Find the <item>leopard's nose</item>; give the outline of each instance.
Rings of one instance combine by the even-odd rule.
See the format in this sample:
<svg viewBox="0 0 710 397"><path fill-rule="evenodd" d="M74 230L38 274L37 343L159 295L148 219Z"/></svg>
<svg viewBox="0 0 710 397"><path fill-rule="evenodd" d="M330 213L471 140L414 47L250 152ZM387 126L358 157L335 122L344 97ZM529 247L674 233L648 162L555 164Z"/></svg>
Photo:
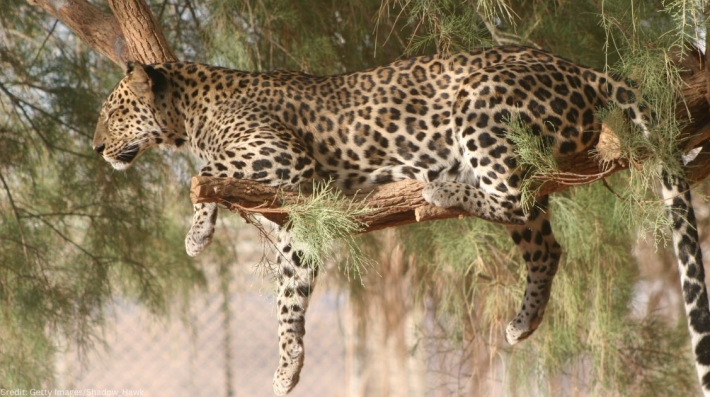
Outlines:
<svg viewBox="0 0 710 397"><path fill-rule="evenodd" d="M105 144L100 144L96 146L95 145L93 149L99 154L102 154L105 148Z"/></svg>

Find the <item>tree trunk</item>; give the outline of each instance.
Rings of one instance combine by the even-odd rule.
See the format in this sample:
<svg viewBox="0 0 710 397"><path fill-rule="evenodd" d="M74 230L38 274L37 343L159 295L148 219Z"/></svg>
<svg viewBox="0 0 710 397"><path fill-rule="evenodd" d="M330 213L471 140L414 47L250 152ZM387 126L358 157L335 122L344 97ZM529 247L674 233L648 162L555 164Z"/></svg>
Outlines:
<svg viewBox="0 0 710 397"><path fill-rule="evenodd" d="M146 64L162 62L172 62L178 60L170 48L154 16L147 5L144 0L134 0L130 1L122 0L109 0L109 5L114 13L123 34L126 39L131 57L129 60L136 61Z"/></svg>
<svg viewBox="0 0 710 397"><path fill-rule="evenodd" d="M156 20L144 0L110 0L109 4L115 15L107 14L92 4L84 0L67 0L60 2L49 0L28 0L29 4L39 7L62 22L89 46L96 51L106 56L117 64L122 66L129 61L136 61L147 64L175 61L178 60L168 45Z"/></svg>
<svg viewBox="0 0 710 397"><path fill-rule="evenodd" d="M102 11L98 8L84 0L67 0L63 3L50 0L28 0L28 3L41 8L64 24L71 30L85 43L96 51L106 56L114 62L120 65L131 59L126 41L121 31L121 27L115 17Z"/></svg>

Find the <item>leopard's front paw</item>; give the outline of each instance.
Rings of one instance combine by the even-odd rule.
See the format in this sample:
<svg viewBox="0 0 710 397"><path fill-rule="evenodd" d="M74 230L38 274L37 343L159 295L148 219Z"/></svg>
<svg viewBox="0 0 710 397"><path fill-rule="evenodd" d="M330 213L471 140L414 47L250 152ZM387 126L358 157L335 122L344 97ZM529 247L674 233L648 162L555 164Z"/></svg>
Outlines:
<svg viewBox="0 0 710 397"><path fill-rule="evenodd" d="M187 254L194 257L199 254L211 244L217 217L217 206L213 203L207 204L198 204L194 206L194 211L192 225L185 239L185 245Z"/></svg>
<svg viewBox="0 0 710 397"><path fill-rule="evenodd" d="M281 351L281 357L278 369L275 371L273 379L273 387L274 393L281 396L289 393L298 383L300 379L300 374L304 361L304 350L302 345L298 343L293 343L285 351Z"/></svg>
<svg viewBox="0 0 710 397"><path fill-rule="evenodd" d="M532 335L539 326L542 320L544 309L540 311L541 312L530 315L525 312L520 313L506 326L506 334L505 336L507 341L510 345L514 345Z"/></svg>
<svg viewBox="0 0 710 397"><path fill-rule="evenodd" d="M187 254L192 257L196 256L202 252L211 244L214 231L214 227L211 225L204 225L206 224L197 225L193 224L185 239L185 246Z"/></svg>
<svg viewBox="0 0 710 397"><path fill-rule="evenodd" d="M506 340L510 345L514 345L530 336L534 332L531 330L526 330L518 328L514 322L510 322L507 326L505 332L506 332L505 336Z"/></svg>

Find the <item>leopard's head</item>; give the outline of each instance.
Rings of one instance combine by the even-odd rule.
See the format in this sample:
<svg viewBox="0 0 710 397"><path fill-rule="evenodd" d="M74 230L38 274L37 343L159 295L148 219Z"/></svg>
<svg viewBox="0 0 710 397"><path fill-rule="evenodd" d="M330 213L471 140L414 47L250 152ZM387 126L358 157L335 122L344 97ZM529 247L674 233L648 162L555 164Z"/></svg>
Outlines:
<svg viewBox="0 0 710 397"><path fill-rule="evenodd" d="M102 106L93 141L93 149L98 153L117 170L123 170L129 167L135 159L147 149L153 146L181 147L187 139L184 129L176 119L178 114L167 107L169 83L164 71L152 66L131 62L127 64L126 75L117 85Z"/></svg>

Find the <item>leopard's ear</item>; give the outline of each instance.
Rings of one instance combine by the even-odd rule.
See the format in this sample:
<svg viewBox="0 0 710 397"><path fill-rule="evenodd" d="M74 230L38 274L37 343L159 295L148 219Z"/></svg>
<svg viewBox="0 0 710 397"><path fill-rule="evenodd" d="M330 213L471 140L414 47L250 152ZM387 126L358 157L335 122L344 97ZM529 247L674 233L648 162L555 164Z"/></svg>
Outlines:
<svg viewBox="0 0 710 397"><path fill-rule="evenodd" d="M145 70L145 66L136 62L128 62L126 66L126 81L132 92L142 99L149 99L152 95L151 82L149 77Z"/></svg>
<svg viewBox="0 0 710 397"><path fill-rule="evenodd" d="M146 65L136 62L127 62L126 67L126 77L128 86L136 95L145 100L152 100L153 96L165 90L167 81L165 76L151 65Z"/></svg>
<svg viewBox="0 0 710 397"><path fill-rule="evenodd" d="M130 75L136 66L136 65L140 66L142 64L141 63L133 61L129 61L121 64L121 67L125 75Z"/></svg>

